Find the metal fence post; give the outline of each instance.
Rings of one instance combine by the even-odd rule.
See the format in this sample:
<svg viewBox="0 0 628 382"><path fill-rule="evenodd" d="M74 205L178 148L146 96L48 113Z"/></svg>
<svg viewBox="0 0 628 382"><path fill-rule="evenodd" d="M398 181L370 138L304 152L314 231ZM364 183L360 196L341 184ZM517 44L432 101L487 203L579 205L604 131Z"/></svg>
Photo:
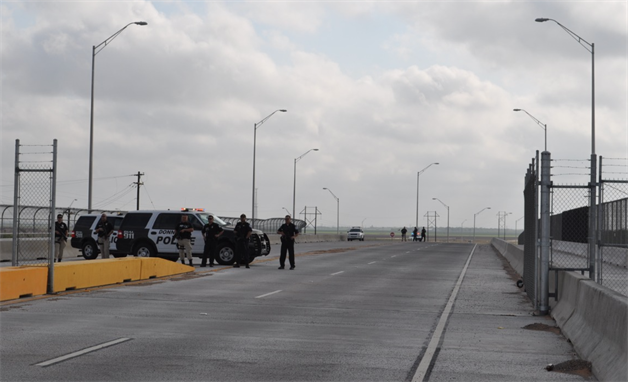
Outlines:
<svg viewBox="0 0 628 382"><path fill-rule="evenodd" d="M550 235L550 188L551 184L550 177L550 152L544 151L541 155L541 201L540 205L541 225L541 240L540 245L541 249L540 280L540 298L539 311L542 316L548 314L549 288L549 257Z"/></svg>
<svg viewBox="0 0 628 382"><path fill-rule="evenodd" d="M18 258L17 254L18 250L18 231L19 197L20 193L19 192L20 176L19 167L19 156L20 140L16 138L15 145L15 170L14 179L14 199L13 208L14 206L12 228L13 232L12 243L12 266L18 266Z"/></svg>

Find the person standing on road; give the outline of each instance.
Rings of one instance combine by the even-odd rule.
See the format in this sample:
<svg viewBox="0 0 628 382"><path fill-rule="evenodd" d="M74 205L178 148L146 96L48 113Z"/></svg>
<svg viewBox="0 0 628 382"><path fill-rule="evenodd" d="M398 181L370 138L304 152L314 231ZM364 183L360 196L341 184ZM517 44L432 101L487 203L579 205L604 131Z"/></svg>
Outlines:
<svg viewBox="0 0 628 382"><path fill-rule="evenodd" d="M238 222L234 228L234 232L236 236L236 248L234 268L240 268L240 263L242 260L246 264L246 268L250 268L249 265L249 258L248 249L249 239L252 232L252 228L246 220L246 215L241 213L240 218L240 222Z"/></svg>
<svg viewBox="0 0 628 382"><path fill-rule="evenodd" d="M414 227L413 234L413 241L418 241L418 228L416 227Z"/></svg>
<svg viewBox="0 0 628 382"><path fill-rule="evenodd" d="M98 243L103 259L108 259L110 256L109 250L110 246L110 237L113 231L113 227L111 223L107 219L107 214L103 213L100 220L96 226L95 231L98 235Z"/></svg>
<svg viewBox="0 0 628 382"><path fill-rule="evenodd" d="M210 261L208 266L213 267L214 266L216 245L218 237L220 237L223 233L223 229L218 224L214 222L214 218L211 214L208 218L208 224L205 225L202 230L202 234L205 241L204 251L200 267L206 267L208 255Z"/></svg>
<svg viewBox="0 0 628 382"><path fill-rule="evenodd" d="M405 226L401 229L402 237L402 241L407 241L407 236L406 238L407 230Z"/></svg>
<svg viewBox="0 0 628 382"><path fill-rule="evenodd" d="M278 269L284 269L285 267L286 251L289 255L290 269L291 270L295 269L295 265L294 246L295 239L299 234L299 232L295 225L291 221L290 215L285 215L285 223L278 229L277 233L281 235L280 265Z"/></svg>
<svg viewBox="0 0 628 382"><path fill-rule="evenodd" d="M427 231L426 231L425 227L423 227L421 233L421 237L422 241L427 241L427 239L426 235Z"/></svg>
<svg viewBox="0 0 628 382"><path fill-rule="evenodd" d="M64 249L66 245L68 232L68 227L63 221L63 217L62 213L57 215L57 220L55 223L55 259L58 263L62 261Z"/></svg>
<svg viewBox="0 0 628 382"><path fill-rule="evenodd" d="M181 222L176 225L175 229L175 233L177 240L177 244L179 251L179 257L182 264L185 264L185 257L187 257L189 262L189 266L193 266L192 256L191 239L191 234L194 230L193 226L188 220L188 215L184 214L181 217Z"/></svg>

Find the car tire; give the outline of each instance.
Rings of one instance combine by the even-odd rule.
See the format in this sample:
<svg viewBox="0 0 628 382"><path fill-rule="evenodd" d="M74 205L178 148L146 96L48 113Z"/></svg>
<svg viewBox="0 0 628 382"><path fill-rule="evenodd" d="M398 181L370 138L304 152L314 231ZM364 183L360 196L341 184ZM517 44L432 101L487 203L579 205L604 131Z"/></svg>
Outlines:
<svg viewBox="0 0 628 382"><path fill-rule="evenodd" d="M133 251L133 255L137 257L143 257L141 258L150 257L155 257L156 255L156 251L154 247L151 243L145 241L139 243L134 246Z"/></svg>
<svg viewBox="0 0 628 382"><path fill-rule="evenodd" d="M227 242L222 242L217 244L216 255L217 253L216 259L217 263L221 265L232 265L235 261L235 248L231 243Z"/></svg>
<svg viewBox="0 0 628 382"><path fill-rule="evenodd" d="M98 247L96 243L91 240L87 240L89 241L84 242L82 246L82 253L83 257L87 260L92 260L97 258L99 253Z"/></svg>

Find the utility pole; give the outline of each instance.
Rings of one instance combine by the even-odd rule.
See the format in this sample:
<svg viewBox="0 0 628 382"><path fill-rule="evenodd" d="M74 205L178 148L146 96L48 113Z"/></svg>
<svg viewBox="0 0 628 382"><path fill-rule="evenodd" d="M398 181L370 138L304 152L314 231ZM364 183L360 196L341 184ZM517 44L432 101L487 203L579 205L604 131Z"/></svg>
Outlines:
<svg viewBox="0 0 628 382"><path fill-rule="evenodd" d="M145 175L143 174L145 173L140 173L138 170L137 174L135 174L137 177L137 182L135 182L133 183L137 185L137 194L136 201L137 199L136 209L139 210L140 208L140 186L144 184L141 181L141 176Z"/></svg>

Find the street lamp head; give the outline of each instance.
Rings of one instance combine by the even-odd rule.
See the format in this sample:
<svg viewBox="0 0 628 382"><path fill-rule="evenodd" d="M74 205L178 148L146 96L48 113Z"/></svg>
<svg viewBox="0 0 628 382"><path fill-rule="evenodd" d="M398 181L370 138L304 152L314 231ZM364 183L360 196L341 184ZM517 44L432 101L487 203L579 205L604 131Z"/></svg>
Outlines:
<svg viewBox="0 0 628 382"><path fill-rule="evenodd" d="M277 111L283 112L287 112L287 110L285 109L281 109Z"/></svg>
<svg viewBox="0 0 628 382"><path fill-rule="evenodd" d="M318 150L320 149L317 148L313 149L313 151L320 151Z"/></svg>
<svg viewBox="0 0 628 382"><path fill-rule="evenodd" d="M327 190L327 188L323 188L323 190Z"/></svg>
<svg viewBox="0 0 628 382"><path fill-rule="evenodd" d="M517 112L523 110L521 109L513 109L513 111Z"/></svg>
<svg viewBox="0 0 628 382"><path fill-rule="evenodd" d="M136 25L144 26L149 24L148 23L144 21L138 21L140 22L135 22Z"/></svg>
<svg viewBox="0 0 628 382"><path fill-rule="evenodd" d="M538 22L545 22L549 20L549 18L536 18L535 21Z"/></svg>

